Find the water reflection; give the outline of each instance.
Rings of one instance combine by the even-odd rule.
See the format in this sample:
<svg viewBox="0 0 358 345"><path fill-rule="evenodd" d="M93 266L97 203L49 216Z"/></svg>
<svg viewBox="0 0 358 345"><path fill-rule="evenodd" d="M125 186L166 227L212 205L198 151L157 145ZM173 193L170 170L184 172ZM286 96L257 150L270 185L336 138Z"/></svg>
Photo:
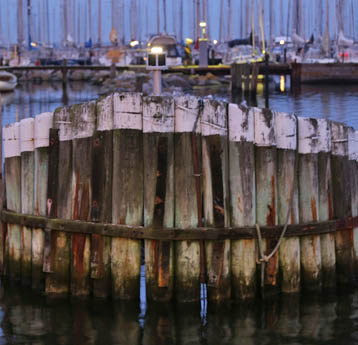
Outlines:
<svg viewBox="0 0 358 345"><path fill-rule="evenodd" d="M108 302L93 300L50 299L43 296L35 295L15 287L2 289L2 296L0 300L0 344L97 344L101 345L122 344L140 345L201 344L238 344L252 345L259 344L293 344L329 343L356 344L358 339L358 292L344 293L337 295L323 296L283 297L270 301L259 301L218 306L209 305L204 321L200 314L200 305L149 304L144 317L144 323L140 323L140 309L138 303Z"/></svg>
<svg viewBox="0 0 358 345"><path fill-rule="evenodd" d="M346 123L358 130L358 118L355 113L358 106L358 85L302 85L298 88L282 92L274 84L270 84L270 108L277 111L292 113L301 116L325 118ZM64 105L63 83L54 81L37 83L22 82L13 93L0 93L0 104L3 116L3 125L27 117L32 117L42 112L51 111L60 106ZM68 102L69 105L97 99L101 93L101 86L90 82L80 81L70 81L66 86ZM239 103L243 100L242 96L237 94L231 95L229 87L225 86L220 88L208 88L194 89L192 93L201 97L213 96L218 99ZM262 107L266 106L262 86L260 85L256 100L247 99L248 104Z"/></svg>

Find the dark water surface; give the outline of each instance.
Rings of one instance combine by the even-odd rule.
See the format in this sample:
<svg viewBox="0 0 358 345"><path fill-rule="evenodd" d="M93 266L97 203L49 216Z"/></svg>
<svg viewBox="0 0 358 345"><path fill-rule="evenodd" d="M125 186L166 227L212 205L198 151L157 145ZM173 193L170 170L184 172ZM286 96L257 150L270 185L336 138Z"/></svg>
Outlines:
<svg viewBox="0 0 358 345"><path fill-rule="evenodd" d="M199 305L149 305L146 310L135 304L120 302L106 302L90 299L85 301L66 299L52 299L30 293L25 289L2 287L0 302L0 344L34 344L38 345L73 344L96 344L101 345L124 344L132 345L205 344L240 344L245 345L258 344L263 345L276 344L336 344L353 345L358 343L358 292L329 295L282 298L270 301L258 300L250 304L232 304L220 307L208 307L207 312L203 312Z"/></svg>
<svg viewBox="0 0 358 345"><path fill-rule="evenodd" d="M299 116L325 118L337 121L344 122L358 130L358 85L347 85L343 84L331 85L302 85L299 90L291 91L287 88L284 92L279 91L278 84L280 79L276 80L276 86L270 82L270 108L277 111L293 113ZM16 88L15 92L6 94L0 94L0 104L3 110L3 124L13 122L17 119L21 120L22 118L31 117L43 112L52 111L63 104L62 82L40 83L39 84L27 83L23 83ZM68 104L74 104L97 99L100 91L99 87L89 82L71 82L67 84ZM215 88L213 89L203 88L193 91L194 94L204 97L210 95L214 97L228 101L231 101L231 95L226 85L221 88ZM257 105L264 108L263 85L259 84L258 90ZM286 85L289 85L289 80L286 80Z"/></svg>

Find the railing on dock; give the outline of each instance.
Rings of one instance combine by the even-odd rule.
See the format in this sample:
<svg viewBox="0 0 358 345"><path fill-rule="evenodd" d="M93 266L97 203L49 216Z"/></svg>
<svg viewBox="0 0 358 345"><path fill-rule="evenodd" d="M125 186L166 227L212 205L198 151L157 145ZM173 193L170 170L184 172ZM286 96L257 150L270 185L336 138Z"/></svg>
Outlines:
<svg viewBox="0 0 358 345"><path fill-rule="evenodd" d="M1 214L2 226L2 272L7 278L47 293L131 299L139 299L142 244L144 240L147 299L152 300L190 302L199 300L201 283L206 283L209 301L241 300L254 297L260 294L297 293L303 289L318 291L352 283L358 276L358 133L343 124L322 119L304 118L263 109L246 107L191 96L171 97L145 97L137 93L114 94L93 102L66 107L3 127L5 165L6 205Z"/></svg>

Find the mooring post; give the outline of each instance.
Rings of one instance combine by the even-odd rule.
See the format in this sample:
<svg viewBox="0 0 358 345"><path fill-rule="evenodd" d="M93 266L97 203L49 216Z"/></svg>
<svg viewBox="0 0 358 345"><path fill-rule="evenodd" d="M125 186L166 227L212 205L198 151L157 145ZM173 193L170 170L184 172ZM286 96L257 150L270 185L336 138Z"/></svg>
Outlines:
<svg viewBox="0 0 358 345"><path fill-rule="evenodd" d="M278 197L277 204L278 224L299 224L297 169L297 156L296 152L297 148L297 120L296 115L280 113L276 113L276 128L277 156L277 179ZM300 272L300 241L298 237L291 237L287 238L283 238L279 250L279 259L281 275L281 291L285 293L298 293L300 290Z"/></svg>
<svg viewBox="0 0 358 345"><path fill-rule="evenodd" d="M254 119L248 108L229 103L228 115L229 131L229 160L230 164L229 169L230 194L231 216L231 226L253 226L256 222L255 176L254 135ZM232 297L237 300L251 298L255 296L257 291L256 276L256 241L253 239L231 240Z"/></svg>
<svg viewBox="0 0 358 345"><path fill-rule="evenodd" d="M331 126L330 122L324 119L317 119L318 127L318 172L319 212L318 217L320 221L331 220L334 218L333 207L332 175L331 172ZM334 289L336 286L336 264L335 241L335 236L334 232L329 234L323 234L320 236L321 248L322 280L322 287L326 289Z"/></svg>
<svg viewBox="0 0 358 345"><path fill-rule="evenodd" d="M144 177L146 182L144 188L144 227L161 227L170 228L174 226L174 124L174 100L170 97L153 96L144 98L143 103L143 132L144 154ZM167 301L171 300L173 296L174 276L174 260L173 243L169 241L163 241L145 240L146 289L148 301Z"/></svg>
<svg viewBox="0 0 358 345"><path fill-rule="evenodd" d="M20 125L18 122L5 126L3 130L5 168L6 194L6 201L7 209L19 213L21 212L21 162L20 139ZM7 235L5 238L5 275L11 280L19 281L21 278L21 226L16 224L7 224Z"/></svg>
<svg viewBox="0 0 358 345"><path fill-rule="evenodd" d="M142 122L142 95L137 93L129 93L127 94L114 94L114 122L113 145L113 167L112 222L116 224L141 225L143 220L143 145ZM112 279L113 283L112 292L112 297L128 300L138 300L140 288L140 274L141 242L138 240L119 238L112 238L111 263Z"/></svg>
<svg viewBox="0 0 358 345"><path fill-rule="evenodd" d="M47 205L47 216L52 217L57 217L63 219L72 219L72 133L72 121L70 112L68 106L55 109L53 120L53 142L50 141L49 158L48 192ZM70 285L70 237L68 233L57 231L48 231L45 235L45 241L46 257L44 257L44 270L46 273L46 285L45 290L47 294L56 295L63 295L69 293ZM57 143L57 134L59 142Z"/></svg>
<svg viewBox="0 0 358 345"><path fill-rule="evenodd" d="M318 221L318 153L318 124L317 119L298 117L298 134L299 166L298 170L299 188L299 214L301 223L314 221ZM320 238L317 234L310 236L304 236L300 238L301 252L301 256L302 286L304 290L311 291L320 291L322 286L321 271L321 251Z"/></svg>
<svg viewBox="0 0 358 345"><path fill-rule="evenodd" d="M348 156L348 127L341 123L332 122L332 149L331 164L332 174L333 196L333 206L335 219L344 219L352 216L352 202L351 185ZM338 285L347 285L352 283L354 277L353 260L353 232L351 228L336 232L336 271Z"/></svg>
<svg viewBox="0 0 358 345"><path fill-rule="evenodd" d="M112 196L113 174L113 94L99 100L96 105L97 111L97 119L96 130L93 137L92 146L92 177L91 220L94 222L112 223ZM107 236L96 235L91 234L91 277L93 285L93 294L95 297L106 298L111 295L112 286L111 275L111 238Z"/></svg>
<svg viewBox="0 0 358 345"><path fill-rule="evenodd" d="M210 227L230 227L229 206L228 173L228 149L227 134L228 130L227 117L227 106L225 103L213 100L204 100L204 105L201 120L202 146L202 157L204 225ZM230 240L218 240L214 241L206 241L205 246L206 254L207 276L207 286L208 300L219 302L223 300L227 300L231 298L231 280L230 257Z"/></svg>
<svg viewBox="0 0 358 345"><path fill-rule="evenodd" d="M275 115L269 110L265 109L251 108L252 115L255 121L255 165L256 187L256 221L258 225L277 225L277 152L276 148ZM277 294L279 291L278 271L279 269L278 250L265 265L265 271L264 280L261 284L263 295ZM263 243L265 254L269 255L275 247L277 240L267 239Z"/></svg>
<svg viewBox="0 0 358 345"><path fill-rule="evenodd" d="M33 214L34 206L33 202L34 198L34 118L27 118L20 121L20 139L21 161L21 212L25 214ZM21 234L21 280L23 285L31 285L31 265L32 229L22 225Z"/></svg>
<svg viewBox="0 0 358 345"><path fill-rule="evenodd" d="M34 215L41 216L46 216L47 202L47 188L49 159L49 142L50 128L52 128L53 122L53 113L43 113L35 117L34 130L34 146L35 150L34 159ZM40 228L34 228L32 231L32 289L39 291L44 291L45 285L45 276L43 272L44 233L44 230Z"/></svg>
<svg viewBox="0 0 358 345"><path fill-rule="evenodd" d="M92 191L91 181L92 165L92 137L94 133L96 125L96 103L92 101L84 104L72 106L70 109L72 121L72 175L74 179L73 183L72 198L72 220L90 221L91 208L90 206ZM90 295L90 236L83 234L71 234L71 294L74 296Z"/></svg>
<svg viewBox="0 0 358 345"><path fill-rule="evenodd" d="M175 226L181 228L198 227L201 210L197 203L202 201L201 183L197 184L196 182L201 180L200 147L200 135L201 131L200 116L200 106L199 101L196 97L185 96L176 99L175 110L175 138L174 142L175 156L174 168L175 184ZM200 274L203 269L200 264L201 248L199 241L180 241L175 244L175 288L177 301L184 302L192 302L200 300ZM194 172L194 163L198 167L199 174Z"/></svg>

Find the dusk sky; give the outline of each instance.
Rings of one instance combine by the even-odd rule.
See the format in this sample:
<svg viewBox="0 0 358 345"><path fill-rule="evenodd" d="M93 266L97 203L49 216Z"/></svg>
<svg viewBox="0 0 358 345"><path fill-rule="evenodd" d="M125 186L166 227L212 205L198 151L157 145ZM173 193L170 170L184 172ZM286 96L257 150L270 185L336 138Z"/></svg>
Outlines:
<svg viewBox="0 0 358 345"><path fill-rule="evenodd" d="M31 25L32 39L36 41L49 41L53 43L59 43L63 41L64 37L63 12L61 6L64 0L31 0ZM102 42L108 42L113 17L121 38L124 33L127 42L131 39L130 17L130 6L131 0L115 0L116 8L115 14L112 18L112 0L102 0ZM131 31L136 33L136 39L145 40L149 35L157 32L156 0L137 0L135 23ZM67 0L69 11L69 19L68 30L76 41L83 42L89 38L88 13L88 0ZM18 16L17 5L19 0L0 0L0 40L3 45L17 42L18 22ZM224 5L223 16L223 28L222 35L223 39L236 38L247 35L245 28L245 4L251 0L231 0L232 4L231 35L227 30L229 20L228 9L229 0L223 0ZM312 33L318 34L320 24L324 29L326 25L326 0L302 0L304 24L304 33L307 39ZM284 33L291 32L292 24L292 12L288 13L288 6L293 0L272 0L274 9L272 17L272 37ZM358 12L358 0L345 0L344 21L345 36L358 38L358 26L352 19ZM208 19L210 39L220 39L219 25L221 0L208 0ZM167 32L179 34L180 15L179 14L180 0L167 0ZM183 37L193 37L193 6L194 0L183 0L184 11L183 28ZM91 18L92 42L98 42L98 6L99 0L91 0ZM332 39L336 34L337 30L336 9L336 0L328 0L330 9L330 17L329 26ZM270 35L270 15L269 6L270 0L261 0L264 12L264 24L266 40ZM24 36L27 42L27 22L26 5L28 0L23 0L23 26ZM260 0L253 0L255 7L256 19ZM46 2L48 4L49 26L47 29L46 14ZM318 13L318 1L323 3L323 13ZM163 8L161 8L161 31L163 31ZM290 25L286 25L289 17ZM243 8L244 15L240 14ZM259 31L258 24L255 30ZM121 11L125 14L120 16Z"/></svg>

